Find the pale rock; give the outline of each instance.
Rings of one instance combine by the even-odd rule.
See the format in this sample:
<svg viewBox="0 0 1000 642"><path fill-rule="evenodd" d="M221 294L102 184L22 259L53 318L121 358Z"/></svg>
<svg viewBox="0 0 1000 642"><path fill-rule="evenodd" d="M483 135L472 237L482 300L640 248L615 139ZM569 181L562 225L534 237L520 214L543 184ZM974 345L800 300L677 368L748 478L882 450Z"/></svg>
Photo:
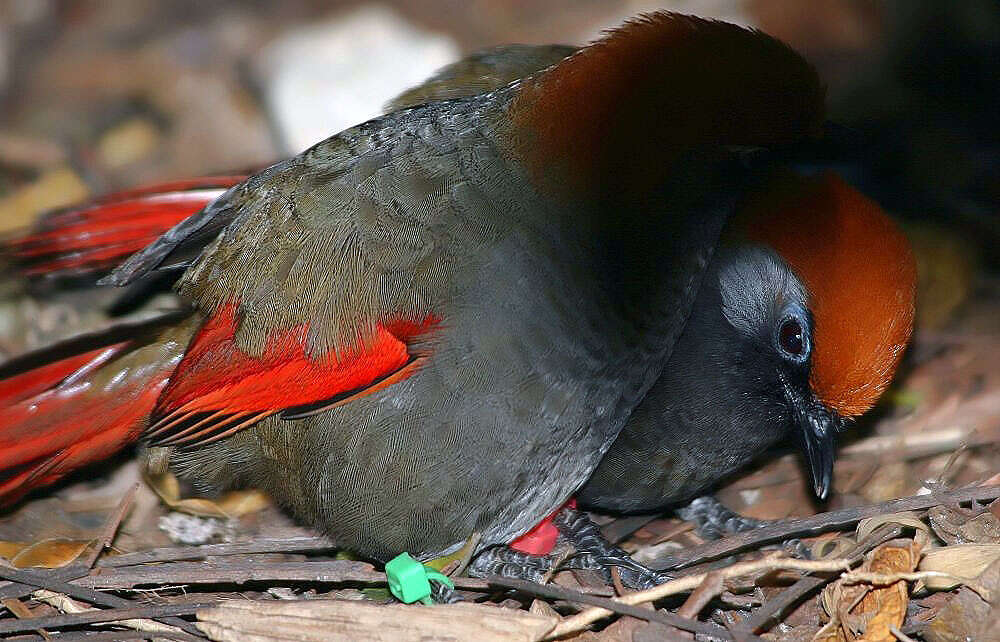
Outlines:
<svg viewBox="0 0 1000 642"><path fill-rule="evenodd" d="M367 5L347 14L340 14L317 24L292 30L268 45L257 58L255 67L261 81L265 100L288 153L296 153L335 133L380 114L386 102L402 91L423 81L437 69L457 59L460 54L457 44L445 35L427 32L413 25L387 7Z"/></svg>

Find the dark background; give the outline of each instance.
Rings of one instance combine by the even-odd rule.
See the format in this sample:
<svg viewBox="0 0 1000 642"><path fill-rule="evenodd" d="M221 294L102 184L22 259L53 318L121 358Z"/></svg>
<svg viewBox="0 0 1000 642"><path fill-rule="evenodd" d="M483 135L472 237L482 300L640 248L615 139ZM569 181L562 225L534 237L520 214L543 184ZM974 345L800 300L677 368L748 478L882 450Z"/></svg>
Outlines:
<svg viewBox="0 0 1000 642"><path fill-rule="evenodd" d="M900 215L938 221L976 237L994 264L997 256L998 146L1000 38L1000 4L991 0L893 0L690 0L660 3L593 0L388 0L380 3L289 0L271 2L3 0L0 13L0 231L25 224L39 209L94 193L144 182L255 166L295 152L318 139L376 113L383 101L457 55L499 43L583 43L630 15L660 7L753 25L789 42L816 64L828 86L832 118L858 131L871 146L845 174ZM46 190L26 195L23 189L41 181Z"/></svg>

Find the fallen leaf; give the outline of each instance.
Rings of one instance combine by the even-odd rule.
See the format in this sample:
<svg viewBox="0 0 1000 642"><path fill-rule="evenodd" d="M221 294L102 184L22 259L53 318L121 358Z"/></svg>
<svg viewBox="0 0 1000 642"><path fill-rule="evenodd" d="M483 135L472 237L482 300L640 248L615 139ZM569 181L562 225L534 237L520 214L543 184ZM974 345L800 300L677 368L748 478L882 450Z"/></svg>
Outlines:
<svg viewBox="0 0 1000 642"><path fill-rule="evenodd" d="M32 183L24 186L0 199L0 233L30 226L39 213L81 201L89 195L89 190L80 177L69 166L58 166L45 172Z"/></svg>
<svg viewBox="0 0 1000 642"><path fill-rule="evenodd" d="M950 546L934 549L925 553L919 564L919 570L941 572L964 578L974 578L979 576L994 562L1000 559L1000 544L958 544ZM922 580L929 590L951 590L961 583L948 578L933 577Z"/></svg>
<svg viewBox="0 0 1000 642"><path fill-rule="evenodd" d="M962 587L950 601L938 613L925 630L924 637L930 642L1000 642L1000 604L997 604L998 599L994 597L994 603L988 602L968 587ZM977 578L978 583L994 596L1000 595L1000 560L995 560Z"/></svg>
<svg viewBox="0 0 1000 642"><path fill-rule="evenodd" d="M59 538L48 538L35 542L20 542L0 541L0 557L6 558L14 568L28 568L32 567L51 568L57 568L65 566L77 559L96 540L83 540Z"/></svg>
<svg viewBox="0 0 1000 642"><path fill-rule="evenodd" d="M928 519L934 531L941 539L949 544L984 543L1000 544L1000 520L988 510L974 516L964 509L957 510L946 506L940 506L929 509L928 514Z"/></svg>
<svg viewBox="0 0 1000 642"><path fill-rule="evenodd" d="M178 481L172 473L167 472L159 474L144 474L147 483L172 510L202 517L233 518L260 511L271 505L271 500L265 493L253 489L227 492L217 498L182 498Z"/></svg>
<svg viewBox="0 0 1000 642"><path fill-rule="evenodd" d="M854 640L861 642L895 642L896 638L891 632L891 628L901 628L906 615L909 595L906 580L900 580L884 586L875 586L864 584L847 584L841 579L824 589L821 599L824 609L832 620L814 636L814 642L846 642ZM881 545L868 554L860 571L869 573L890 575L896 573L913 571L919 559L924 537L914 540L895 540Z"/></svg>
<svg viewBox="0 0 1000 642"><path fill-rule="evenodd" d="M895 642L896 638L891 632L891 628L900 628L905 620L908 601L908 588L905 580L900 580L890 585L873 589L865 595L854 611L865 614L872 613L863 636L858 640L866 642ZM891 545L887 543L874 549L868 569L873 573L888 574L913 571L919 559L919 546L914 543L904 548Z"/></svg>

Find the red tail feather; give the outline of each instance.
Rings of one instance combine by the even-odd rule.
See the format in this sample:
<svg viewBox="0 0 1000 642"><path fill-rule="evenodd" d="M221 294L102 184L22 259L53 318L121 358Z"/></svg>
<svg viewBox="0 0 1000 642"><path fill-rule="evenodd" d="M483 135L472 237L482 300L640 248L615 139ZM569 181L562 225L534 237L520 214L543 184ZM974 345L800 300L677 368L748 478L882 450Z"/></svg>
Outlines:
<svg viewBox="0 0 1000 642"><path fill-rule="evenodd" d="M51 363L4 380L0 380L0 408L9 406L38 394L56 385L73 374L90 368L113 356L115 349L125 344L105 348L101 348Z"/></svg>
<svg viewBox="0 0 1000 642"><path fill-rule="evenodd" d="M186 337L144 344L137 341L125 341L74 355L0 381L0 506L11 503L33 489L52 482L74 469L106 458L138 439L157 400L182 355ZM181 325L179 332L191 332Z"/></svg>
<svg viewBox="0 0 1000 642"><path fill-rule="evenodd" d="M219 176L160 184L144 188L113 194L82 206L54 212L43 218L32 233L7 243L7 249L22 265L22 272L28 275L70 275L104 270L116 265L129 255L145 247L173 226L201 209L230 187L242 180L244 176Z"/></svg>

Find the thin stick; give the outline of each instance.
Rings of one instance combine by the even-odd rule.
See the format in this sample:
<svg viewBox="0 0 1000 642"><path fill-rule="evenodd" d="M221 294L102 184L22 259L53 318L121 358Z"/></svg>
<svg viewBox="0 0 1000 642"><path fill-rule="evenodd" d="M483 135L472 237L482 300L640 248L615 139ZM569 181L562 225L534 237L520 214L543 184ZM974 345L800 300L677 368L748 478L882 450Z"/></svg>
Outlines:
<svg viewBox="0 0 1000 642"><path fill-rule="evenodd" d="M250 582L294 582L380 584L387 582L385 574L374 570L368 563L344 560L290 562L275 562L264 560L223 560L225 561L175 562L147 566L101 569L96 573L74 580L72 584L93 589L125 589L143 585L214 584L240 584ZM454 577L453 581L458 588L477 590L489 589L489 585L486 581L474 578Z"/></svg>
<svg viewBox="0 0 1000 642"><path fill-rule="evenodd" d="M659 517L655 514L622 517L599 528L602 534L611 544L617 544L623 541L647 524Z"/></svg>
<svg viewBox="0 0 1000 642"><path fill-rule="evenodd" d="M63 594L50 591L44 589L40 589L33 594L34 599L54 607L60 612L67 614L74 614L98 610L94 607L86 605ZM124 627L148 633L178 633L182 631L176 627L147 619L123 620L116 623Z"/></svg>
<svg viewBox="0 0 1000 642"><path fill-rule="evenodd" d="M690 591L698 587L710 573L717 573L724 580L746 575L777 570L797 570L809 572L829 572L850 570L850 560L840 558L831 560L812 561L773 557L768 557L763 559L735 564L725 568L679 578L644 591L628 594L615 600L627 604L635 604L654 601L675 594ZM594 622L611 614L610 610L602 608L591 608L564 620L549 634L548 638L556 638L582 630Z"/></svg>
<svg viewBox="0 0 1000 642"><path fill-rule="evenodd" d="M769 622L791 605L796 603L806 595L828 583L832 579L828 577L806 576L796 581L793 585L774 598L768 601L756 611L747 623L747 628L755 633L760 633ZM887 524L879 527L863 541L859 543L843 557L853 560L860 559L869 550L883 543L899 536L902 532L902 527Z"/></svg>
<svg viewBox="0 0 1000 642"><path fill-rule="evenodd" d="M166 547L108 557L100 560L97 567L121 567L156 562L164 562L202 559L207 557L263 553L277 553L327 550L335 547L327 537L300 537L296 538L261 540L251 542L179 547Z"/></svg>
<svg viewBox="0 0 1000 642"><path fill-rule="evenodd" d="M148 632L129 630L116 630L114 631L86 632L68 632L59 634L58 638L53 638L59 642L118 642L122 640L174 640L178 642L204 642L204 637L197 637L181 632L160 632L153 635Z"/></svg>
<svg viewBox="0 0 1000 642"><path fill-rule="evenodd" d="M543 585L515 578L499 577L492 577L488 579L491 584L515 589L528 594L582 604L597 606L610 611L648 621L661 623L665 625L727 641L733 639L726 630L716 625L680 617L667 611L658 611L628 604L622 601L591 595L555 585ZM750 637L751 642L763 642L761 638Z"/></svg>
<svg viewBox="0 0 1000 642"><path fill-rule="evenodd" d="M133 502L137 492L140 487L140 483L135 483L121 500L116 508L109 517L97 541L97 545L92 553L83 562L88 568L92 568L101 554L105 549L110 547L121 523L127 513Z"/></svg>
<svg viewBox="0 0 1000 642"><path fill-rule="evenodd" d="M671 570L727 556L747 549L796 536L817 534L849 527L864 519L890 513L926 509L939 505L956 504L961 502L990 500L1000 497L1000 486L978 486L946 492L937 492L892 500L877 504L823 513L808 517L780 522L704 544L695 548L681 550L666 557L656 566L661 570Z"/></svg>
<svg viewBox="0 0 1000 642"><path fill-rule="evenodd" d="M27 619L33 617L31 611L18 599L12 598L8 598L1 601L3 605L11 613L18 618L23 619ZM48 632L43 629L39 629L35 631L42 638L47 641L52 639Z"/></svg>
<svg viewBox="0 0 1000 642"><path fill-rule="evenodd" d="M47 571L43 574L51 581L57 581L64 582L80 578L89 574L89 569L78 563L74 563L61 568ZM22 598L33 592L39 587L15 582L4 582L0 587L0 599L15 598Z"/></svg>
<svg viewBox="0 0 1000 642"><path fill-rule="evenodd" d="M964 585L987 601L993 601L993 591L975 581L975 579L957 576L945 572L933 571L901 572L887 574L857 571L844 574L841 579L847 584L853 584L862 583L883 586L893 584L901 580L910 581L917 581L935 578L941 578Z"/></svg>
<svg viewBox="0 0 1000 642"><path fill-rule="evenodd" d="M699 613L704 609L707 604L724 590L724 579L718 571L711 571L706 574L702 583L690 594L688 598L677 612L678 616L691 619L696 619Z"/></svg>
<svg viewBox="0 0 1000 642"><path fill-rule="evenodd" d="M60 593L98 605L114 607L132 607L133 603L127 599L52 579L41 573L4 567L0 567L0 578L11 580L19 583ZM199 630L189 623L178 618L166 618L159 621L165 624L172 625L195 635L201 635Z"/></svg>
<svg viewBox="0 0 1000 642"><path fill-rule="evenodd" d="M35 630L40 628L51 629L135 619L155 619L161 621L168 619L179 619L175 616L195 614L199 610L216 606L218 602L176 604L97 610L78 614L40 617L21 620L11 620L0 621L0 635ZM147 637L155 637L160 634L147 633ZM192 626L187 621L185 625ZM202 640L205 636L199 636Z"/></svg>

